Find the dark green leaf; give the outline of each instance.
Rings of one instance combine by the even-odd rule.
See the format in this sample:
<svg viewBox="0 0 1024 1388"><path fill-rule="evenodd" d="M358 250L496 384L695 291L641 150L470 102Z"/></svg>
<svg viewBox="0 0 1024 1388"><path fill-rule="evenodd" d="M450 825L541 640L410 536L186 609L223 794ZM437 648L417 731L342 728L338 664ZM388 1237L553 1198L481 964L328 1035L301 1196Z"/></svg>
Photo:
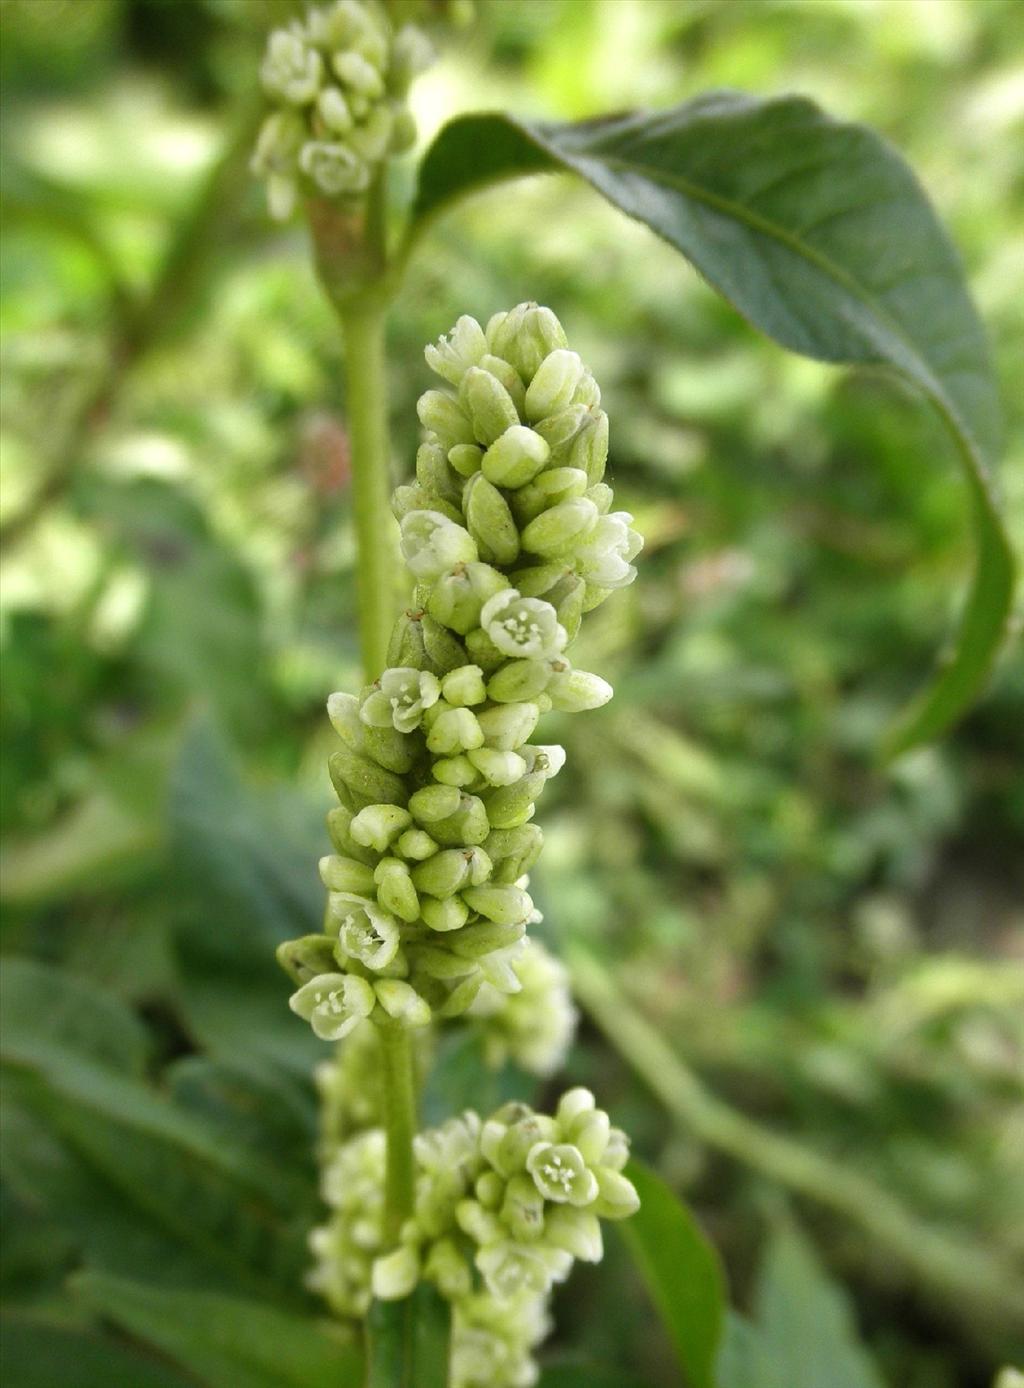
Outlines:
<svg viewBox="0 0 1024 1388"><path fill-rule="evenodd" d="M448 1304L428 1284L421 1284L409 1298L393 1302L373 1301L366 1323L369 1361L367 1368L367 1388L447 1388L450 1332L450 1312Z"/></svg>
<svg viewBox="0 0 1024 1388"><path fill-rule="evenodd" d="M287 1314L271 1304L216 1295L173 1291L89 1272L74 1279L73 1288L90 1309L168 1356L213 1388L360 1388L362 1368L359 1351L339 1327L308 1317Z"/></svg>
<svg viewBox="0 0 1024 1388"><path fill-rule="evenodd" d="M195 1379L184 1377L171 1367L97 1333L52 1324L25 1316L3 1315L0 1337L0 1376L6 1388L54 1388L57 1384L76 1388L158 1388L194 1388Z"/></svg>
<svg viewBox="0 0 1024 1388"><path fill-rule="evenodd" d="M673 1344L688 1388L714 1388L714 1367L725 1308L724 1277L718 1257L685 1206L653 1171L635 1160L626 1169L641 1198L640 1210L619 1228L645 1280Z"/></svg>
<svg viewBox="0 0 1024 1388"><path fill-rule="evenodd" d="M786 347L819 360L889 368L931 400L950 434L970 485L978 560L956 651L889 739L890 754L937 735L965 709L985 681L1005 632L1013 585L1013 559L992 487L991 470L999 450L998 402L983 331L969 297L958 257L911 170L879 136L864 127L833 120L805 98L758 99L727 92L707 95L666 112L633 114L568 124L528 123L498 113L463 117L444 128L424 159L415 211L417 230L457 196L497 180L544 171L574 170L618 208L645 224L681 252L750 322Z"/></svg>
<svg viewBox="0 0 1024 1388"><path fill-rule="evenodd" d="M731 1315L718 1364L719 1388L822 1388L882 1388L882 1381L858 1338L845 1294L825 1277L807 1244L793 1229L781 1229L770 1240L759 1274L753 1322Z"/></svg>
<svg viewBox="0 0 1024 1388"><path fill-rule="evenodd" d="M539 1381L539 1388L645 1388L643 1381L625 1371L588 1361L551 1364L545 1367Z"/></svg>

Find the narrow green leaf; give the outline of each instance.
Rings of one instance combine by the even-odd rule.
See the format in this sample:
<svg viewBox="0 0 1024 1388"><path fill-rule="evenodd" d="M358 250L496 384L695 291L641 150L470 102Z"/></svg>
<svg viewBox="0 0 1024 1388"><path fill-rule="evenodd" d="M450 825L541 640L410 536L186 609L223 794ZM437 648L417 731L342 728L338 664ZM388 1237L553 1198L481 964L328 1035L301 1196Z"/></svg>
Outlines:
<svg viewBox="0 0 1024 1388"><path fill-rule="evenodd" d="M576 172L619 209L645 224L683 254L750 322L785 347L814 359L890 368L932 402L951 437L971 490L977 561L956 647L936 678L892 732L887 748L890 756L941 733L971 703L985 681L1005 634L1015 567L990 477L999 449L998 404L984 333L969 296L958 256L912 171L887 143L866 127L834 120L805 98L759 99L722 91L657 114L639 113L566 124L527 122L498 113L463 117L445 127L424 157L414 214L413 237L455 198L500 179L559 170Z"/></svg>
<svg viewBox="0 0 1024 1388"><path fill-rule="evenodd" d="M73 1290L92 1311L165 1354L213 1388L361 1388L361 1354L340 1328L314 1319L285 1313L271 1304L212 1294L172 1291L95 1273L84 1273L73 1280Z"/></svg>
<svg viewBox="0 0 1024 1388"><path fill-rule="evenodd" d="M543 1369L539 1382L539 1388L647 1388L642 1380L626 1371L589 1361L581 1362L552 1363Z"/></svg>
<svg viewBox="0 0 1024 1388"><path fill-rule="evenodd" d="M5 1314L0 1321L0 1378L7 1388L53 1388L57 1385L71 1385L75 1388L188 1388L195 1388L195 1379L184 1376L169 1366L98 1333L51 1323L34 1317Z"/></svg>
<svg viewBox="0 0 1024 1388"><path fill-rule="evenodd" d="M626 1169L641 1198L640 1211L618 1227L644 1279L670 1337L688 1388L715 1388L714 1365L723 1322L726 1297L724 1275L716 1253L699 1228L692 1215L654 1171L634 1159Z"/></svg>
<svg viewBox="0 0 1024 1388"><path fill-rule="evenodd" d="M393 1302L373 1301L366 1322L368 1359L366 1388L447 1388L450 1338L450 1307L428 1284L421 1284L409 1298Z"/></svg>

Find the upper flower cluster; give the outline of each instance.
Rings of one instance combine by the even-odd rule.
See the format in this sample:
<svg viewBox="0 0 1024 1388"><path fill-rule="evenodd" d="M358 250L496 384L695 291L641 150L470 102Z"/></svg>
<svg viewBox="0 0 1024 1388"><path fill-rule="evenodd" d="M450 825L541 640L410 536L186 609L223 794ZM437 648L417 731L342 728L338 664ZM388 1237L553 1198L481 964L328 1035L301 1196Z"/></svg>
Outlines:
<svg viewBox="0 0 1024 1388"><path fill-rule="evenodd" d="M482 326L466 316L425 355L450 388L425 392L418 407L427 434L417 456L417 481L395 492L404 556L417 582L413 604L396 625L389 652L390 667L359 696L332 694L327 710L342 744L329 763L340 804L328 817L335 853L320 862L329 895L324 933L284 945L279 956L300 985L290 1004L324 1040L338 1040L366 1018L413 1027L466 1012L482 992L516 993L523 985L516 968L527 926L537 919L526 876L542 848L542 831L530 822L544 785L564 764L563 748L530 741L544 711L593 709L611 698L612 688L596 674L574 669L566 654L585 614L635 577L632 561L642 544L626 512L612 512L612 490L604 481L609 428L596 385L551 310L525 303Z"/></svg>
<svg viewBox="0 0 1024 1388"><path fill-rule="evenodd" d="M640 541L626 512L612 512L612 490L604 481L609 428L596 385L551 310L525 303L481 326L466 316L425 355L452 389L427 391L418 404L426 435L417 457L417 481L395 491L403 553L417 582L414 604L395 625L386 672L359 696L332 694L327 711L342 743L329 765L340 803L328 818L336 853L320 863L330 896L324 933L284 945L280 957L300 985L291 1005L324 1040L340 1040L365 1017L412 1026L465 1012L485 986L507 994L521 989L515 963L527 926L537 919L526 878L541 849L542 833L531 821L538 795L565 762L562 747L530 742L544 711L594 709L611 697L611 687L596 674L573 669L566 653L585 613L632 579Z"/></svg>
<svg viewBox="0 0 1024 1388"><path fill-rule="evenodd" d="M338 0L328 8L311 10L306 17L270 34L261 72L263 86L276 108L262 126L253 160L253 171L266 179L270 212L281 220L291 215L301 188L332 198L355 199L368 189L376 165L388 155L401 152L413 143L416 131L405 100L413 77L431 62L430 44L420 29L407 24L395 31L378 0Z"/></svg>

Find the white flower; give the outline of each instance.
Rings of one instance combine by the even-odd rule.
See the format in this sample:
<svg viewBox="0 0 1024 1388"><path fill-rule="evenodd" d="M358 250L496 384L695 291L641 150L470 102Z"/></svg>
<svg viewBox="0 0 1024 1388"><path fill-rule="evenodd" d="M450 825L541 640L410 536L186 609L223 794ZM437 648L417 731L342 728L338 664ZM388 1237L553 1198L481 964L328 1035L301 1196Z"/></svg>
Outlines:
<svg viewBox="0 0 1024 1388"><path fill-rule="evenodd" d="M643 538L629 526L633 518L630 513L622 511L602 516L590 536L575 552L575 567L578 574L588 582L603 588L616 589L628 586L636 577L636 570L630 561L639 553L643 546Z"/></svg>
<svg viewBox="0 0 1024 1388"><path fill-rule="evenodd" d="M509 588L497 593L484 604L481 613L481 626L500 651L511 657L551 659L560 653L567 642L567 633L558 621L554 606L542 599L521 597L517 589Z"/></svg>
<svg viewBox="0 0 1024 1388"><path fill-rule="evenodd" d="M310 141L302 146L299 157L299 165L323 193L330 196L363 192L370 182L370 172L364 160L345 144L325 141Z"/></svg>
<svg viewBox="0 0 1024 1388"><path fill-rule="evenodd" d="M400 732L409 734L419 726L424 712L435 704L440 696L440 683L433 674L410 667L393 667L383 672L378 682L379 686L364 701L360 709L360 719L369 726L383 728L392 726Z"/></svg>
<svg viewBox="0 0 1024 1388"><path fill-rule="evenodd" d="M359 961L372 971L384 970L396 957L400 941L399 923L372 900L348 893L331 893L329 907L331 923L337 922L339 947L344 954Z"/></svg>
<svg viewBox="0 0 1024 1388"><path fill-rule="evenodd" d="M434 580L460 563L470 563L478 560L477 545L467 530L439 512L428 510L416 510L406 514L401 523L401 545L404 558L415 577L427 581Z"/></svg>
<svg viewBox="0 0 1024 1388"><path fill-rule="evenodd" d="M311 980L290 997L289 1005L295 1013L310 1023L315 1034L322 1040L336 1041L341 1039L357 1026L358 1022L372 1011L376 1000L372 987L365 979L343 974L322 974Z"/></svg>
<svg viewBox="0 0 1024 1388"><path fill-rule="evenodd" d="M322 76L322 61L316 50L308 47L300 34L289 30L276 30L271 33L261 69L261 79L268 94L294 105L304 105L314 100L319 90Z"/></svg>
<svg viewBox="0 0 1024 1388"><path fill-rule="evenodd" d="M452 384L458 386L469 367L477 365L487 351L487 342L480 324L472 317L463 314L457 321L447 336L441 335L436 345L427 345L424 353L428 366L436 373Z"/></svg>
<svg viewBox="0 0 1024 1388"><path fill-rule="evenodd" d="M522 986L517 994L502 994L486 983L469 1009L469 1016L479 1018L487 1063L498 1068L510 1058L527 1070L544 1077L554 1074L563 1064L575 1031L577 1014L572 1003L567 971L538 941L527 937L512 960L512 967Z"/></svg>

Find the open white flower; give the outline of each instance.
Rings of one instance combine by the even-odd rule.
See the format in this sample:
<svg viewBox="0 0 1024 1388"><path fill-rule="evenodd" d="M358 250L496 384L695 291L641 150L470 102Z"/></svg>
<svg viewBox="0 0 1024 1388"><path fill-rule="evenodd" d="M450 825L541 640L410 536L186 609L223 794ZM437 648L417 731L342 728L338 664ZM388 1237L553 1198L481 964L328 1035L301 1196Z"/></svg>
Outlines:
<svg viewBox="0 0 1024 1388"><path fill-rule="evenodd" d="M543 599L521 597L517 589L509 588L497 593L484 604L481 613L481 625L497 648L509 657L551 659L560 653L567 643L567 633L558 621L557 613L552 605Z"/></svg>
<svg viewBox="0 0 1024 1388"><path fill-rule="evenodd" d="M293 105L303 105L313 101L320 88L323 69L322 60L316 50L307 46L301 34L288 29L280 29L271 33L261 71L261 80L267 93Z"/></svg>
<svg viewBox="0 0 1024 1388"><path fill-rule="evenodd" d="M360 707L360 719L370 727L384 728L392 726L400 732L407 734L419 727L424 712L435 704L440 696L440 683L433 674L410 667L393 667L384 671L378 682L379 687L367 696Z"/></svg>
<svg viewBox="0 0 1024 1388"><path fill-rule="evenodd" d="M371 985L363 978L340 974L323 974L312 979L291 996L288 1004L295 1013L310 1023L315 1035L326 1041L339 1041L356 1027L361 1019L369 1015L375 1006L376 998Z"/></svg>
<svg viewBox="0 0 1024 1388"><path fill-rule="evenodd" d="M577 573L588 582L603 588L616 589L628 586L636 577L636 570L631 562L643 547L643 538L631 528L632 514L622 511L602 516L586 542L576 550L574 560Z"/></svg>
<svg viewBox="0 0 1024 1388"><path fill-rule="evenodd" d="M435 580L458 564L476 562L478 558L477 546L468 531L439 512L428 510L415 510L406 514L401 523L401 549L407 564L415 577L427 581Z"/></svg>

